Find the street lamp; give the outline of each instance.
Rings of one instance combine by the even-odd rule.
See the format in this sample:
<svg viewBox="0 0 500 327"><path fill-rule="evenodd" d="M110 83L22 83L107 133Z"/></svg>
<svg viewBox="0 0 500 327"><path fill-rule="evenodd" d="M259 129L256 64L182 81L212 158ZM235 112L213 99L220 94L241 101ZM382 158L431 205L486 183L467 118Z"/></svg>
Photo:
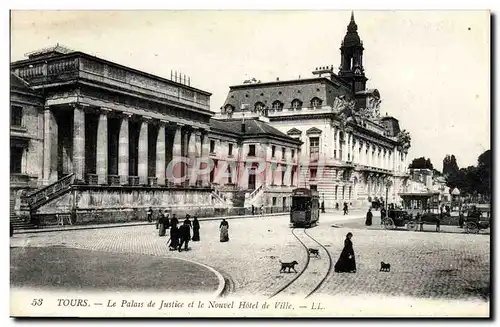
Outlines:
<svg viewBox="0 0 500 327"><path fill-rule="evenodd" d="M386 183L386 211L388 214L388 196L389 190L392 185L393 184L391 179L388 179Z"/></svg>

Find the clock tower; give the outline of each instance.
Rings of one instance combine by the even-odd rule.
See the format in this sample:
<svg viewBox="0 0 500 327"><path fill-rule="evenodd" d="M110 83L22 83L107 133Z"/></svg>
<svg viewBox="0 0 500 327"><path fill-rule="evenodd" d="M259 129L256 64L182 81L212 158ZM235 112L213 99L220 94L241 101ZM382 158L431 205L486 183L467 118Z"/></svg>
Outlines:
<svg viewBox="0 0 500 327"><path fill-rule="evenodd" d="M341 65L338 75L350 84L354 93L365 90L366 86L366 81L368 80L365 75L363 65L363 44L357 32L357 25L354 19L354 15L352 12L350 22L347 28L347 32L342 42L340 50L341 50Z"/></svg>

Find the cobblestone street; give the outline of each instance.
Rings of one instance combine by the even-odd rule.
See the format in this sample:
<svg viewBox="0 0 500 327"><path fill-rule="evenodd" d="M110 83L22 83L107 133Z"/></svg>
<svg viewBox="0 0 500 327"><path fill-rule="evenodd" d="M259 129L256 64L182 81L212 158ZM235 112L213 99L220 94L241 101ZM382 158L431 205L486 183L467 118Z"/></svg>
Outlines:
<svg viewBox="0 0 500 327"><path fill-rule="evenodd" d="M475 235L444 233L424 233L376 230L337 227L348 221L360 221L365 213L355 212L347 216L331 213L322 214L319 225L307 231L310 235L326 246L335 264L342 249L345 236L348 231L352 232L358 272L354 274L332 274L319 290L317 294L339 295L343 294L355 296L373 294L426 298L489 299L490 251L490 235ZM211 266L234 282L234 295L270 295L297 274L279 273L280 266L279 261L298 261L298 272L303 269L306 258L305 251L290 232L288 215L281 216L228 220L230 241L226 243L219 242L218 228L220 221L201 221L201 242L190 242L191 251L185 252L168 251L166 244L168 237L159 237L154 225L44 233L18 234L11 238L11 247L47 247L57 245L72 248L117 253L130 253L190 259ZM381 260L392 265L390 273L379 272Z"/></svg>

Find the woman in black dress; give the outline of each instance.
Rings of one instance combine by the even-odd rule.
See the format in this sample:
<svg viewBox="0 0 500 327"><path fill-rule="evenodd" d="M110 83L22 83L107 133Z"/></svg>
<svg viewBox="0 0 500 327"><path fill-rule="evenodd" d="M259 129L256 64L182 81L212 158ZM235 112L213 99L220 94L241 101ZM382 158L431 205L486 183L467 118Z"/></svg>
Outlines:
<svg viewBox="0 0 500 327"><path fill-rule="evenodd" d="M352 242L351 239L353 235L350 231L346 236L344 243L344 247L336 264L334 270L338 273L345 272L356 273L356 265Z"/></svg>
<svg viewBox="0 0 500 327"><path fill-rule="evenodd" d="M200 241L200 237L199 233L200 225L197 217L194 217L194 219L192 223L193 233L192 241Z"/></svg>
<svg viewBox="0 0 500 327"><path fill-rule="evenodd" d="M169 248L172 252L173 251L177 250L179 247L179 239L180 235L179 234L179 230L176 223L172 224L171 222L170 232L170 236L169 243L170 241Z"/></svg>

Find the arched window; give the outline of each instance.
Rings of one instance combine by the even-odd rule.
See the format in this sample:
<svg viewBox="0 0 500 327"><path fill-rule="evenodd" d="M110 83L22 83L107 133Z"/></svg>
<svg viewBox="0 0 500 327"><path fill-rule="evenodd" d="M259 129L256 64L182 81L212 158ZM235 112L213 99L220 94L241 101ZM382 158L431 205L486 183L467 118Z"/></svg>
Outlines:
<svg viewBox="0 0 500 327"><path fill-rule="evenodd" d="M314 97L311 101L311 107L313 108L317 108L321 107L322 103L322 100L316 97Z"/></svg>
<svg viewBox="0 0 500 327"><path fill-rule="evenodd" d="M301 101L298 99L294 99L291 103L291 108L297 110L301 109L302 107L302 101Z"/></svg>
<svg viewBox="0 0 500 327"><path fill-rule="evenodd" d="M254 111L255 112L259 112L263 110L265 106L264 105L262 102L257 102L256 104L255 102Z"/></svg>
<svg viewBox="0 0 500 327"><path fill-rule="evenodd" d="M272 108L273 110L282 111L284 104L278 100L277 100L272 103Z"/></svg>

